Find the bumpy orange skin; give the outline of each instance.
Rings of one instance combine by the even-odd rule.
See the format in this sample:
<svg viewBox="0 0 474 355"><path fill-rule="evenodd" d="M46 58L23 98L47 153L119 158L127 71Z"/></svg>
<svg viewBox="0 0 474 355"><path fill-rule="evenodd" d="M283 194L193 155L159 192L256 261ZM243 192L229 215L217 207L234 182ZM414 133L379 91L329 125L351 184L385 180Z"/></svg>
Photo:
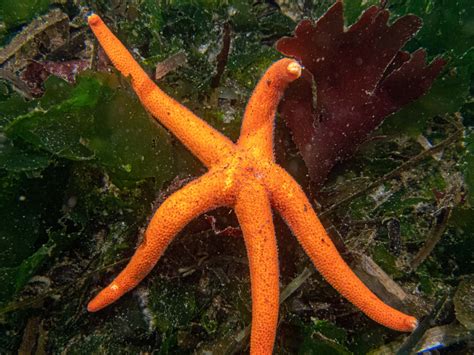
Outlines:
<svg viewBox="0 0 474 355"><path fill-rule="evenodd" d="M88 311L95 312L107 306L138 285L154 266L174 236L191 220L204 212L219 206L229 206L234 208L241 226L249 259L252 289L252 307L251 354L271 354L277 329L279 294L279 277L277 248L272 215L272 206L281 214L316 267L333 287L368 316L380 324L399 331L413 331L417 325L417 320L413 317L402 313L385 304L362 283L342 259L325 230L300 186L288 173L275 163L273 151L273 127L277 106L287 85L301 75L301 67L296 61L286 58L274 63L263 76L251 97L246 110L239 140L235 144L167 95L154 84L122 44L112 33L98 16L93 13L88 20L90 27L115 66L122 74L131 78L132 86L145 107L164 125L180 139L187 148L204 163L210 171L170 196L157 210L146 231L144 240L129 263L119 275L88 304Z"/></svg>

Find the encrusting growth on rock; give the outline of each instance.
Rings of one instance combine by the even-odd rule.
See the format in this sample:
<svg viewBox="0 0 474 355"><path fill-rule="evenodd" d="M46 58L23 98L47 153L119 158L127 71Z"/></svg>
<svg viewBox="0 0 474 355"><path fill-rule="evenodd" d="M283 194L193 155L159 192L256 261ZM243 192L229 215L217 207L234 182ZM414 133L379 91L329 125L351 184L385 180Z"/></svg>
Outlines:
<svg viewBox="0 0 474 355"><path fill-rule="evenodd" d="M89 24L100 43L116 68L125 76L130 77L133 88L144 105L156 119L169 129L208 168L208 172L190 183L167 198L155 213L145 233L144 240L122 272L88 304L88 311L94 312L106 307L139 284L153 268L170 242L185 225L200 214L220 206L234 207L242 229L249 260L251 281L252 307L251 354L271 354L276 334L279 302L279 275L277 249L274 226L272 219L272 206L281 214L316 267L333 287L368 316L380 324L399 331L412 331L417 325L417 320L390 307L377 298L357 277L341 257L325 230L300 186L286 171L276 164L273 152L273 132L276 109L286 87L300 77L302 68L296 61L287 58L279 60L270 67L258 84L248 104L243 120L240 138L235 144L159 89L97 15L93 14L88 17Z"/></svg>

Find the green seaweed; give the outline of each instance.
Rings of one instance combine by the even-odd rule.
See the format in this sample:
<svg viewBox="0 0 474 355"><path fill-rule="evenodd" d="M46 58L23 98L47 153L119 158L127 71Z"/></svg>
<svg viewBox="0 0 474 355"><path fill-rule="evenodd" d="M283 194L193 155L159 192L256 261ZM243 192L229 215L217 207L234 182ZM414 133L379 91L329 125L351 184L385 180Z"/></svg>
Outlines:
<svg viewBox="0 0 474 355"><path fill-rule="evenodd" d="M384 125L384 129L390 132L402 130L413 136L417 135L424 131L432 117L456 112L460 110L461 106L469 99L470 93L470 82L471 78L474 73L474 49L469 49L464 53L453 57L442 75L436 80L428 93L418 100L406 106L389 118ZM450 54L446 52L445 56Z"/></svg>
<svg viewBox="0 0 474 355"><path fill-rule="evenodd" d="M468 199L471 207L474 207L474 131L470 131L465 137L464 142L466 148L466 152L463 158L463 170L466 184L469 190L468 193Z"/></svg>
<svg viewBox="0 0 474 355"><path fill-rule="evenodd" d="M126 86L120 84L114 74L107 75L90 73L82 75L74 88L53 76L46 84L46 93L37 103L36 108L26 114L16 117L5 128L6 135L10 138L24 141L57 157L80 161L93 159L106 168L113 177L122 182L139 180L153 176L161 183L170 177L173 170L169 137L162 127L153 122L137 99Z"/></svg>
<svg viewBox="0 0 474 355"><path fill-rule="evenodd" d="M187 326L192 319L196 316L198 310L195 297L192 290L181 287L174 282L163 280L157 280L150 289L149 301L148 305L153 326L163 333L173 333L178 329Z"/></svg>
<svg viewBox="0 0 474 355"><path fill-rule="evenodd" d="M344 330L327 321L313 318L311 323L305 327L304 331L306 334L298 351L298 354L304 355L319 354L336 354L345 355L351 353L345 345L347 341L347 335Z"/></svg>
<svg viewBox="0 0 474 355"><path fill-rule="evenodd" d="M52 0L27 0L25 1L2 1L0 4L0 22L4 23L7 29L29 21L35 17L45 12L48 8Z"/></svg>

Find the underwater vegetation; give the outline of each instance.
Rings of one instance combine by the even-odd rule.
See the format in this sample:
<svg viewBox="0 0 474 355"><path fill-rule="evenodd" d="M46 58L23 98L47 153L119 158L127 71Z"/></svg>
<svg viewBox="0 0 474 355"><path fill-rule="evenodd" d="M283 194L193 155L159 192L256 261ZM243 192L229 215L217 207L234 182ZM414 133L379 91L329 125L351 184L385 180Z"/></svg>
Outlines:
<svg viewBox="0 0 474 355"><path fill-rule="evenodd" d="M283 54L300 60L306 69L298 87L290 88L276 121L274 146L277 162L293 175L306 192L336 246L353 270L383 301L422 320L419 329L409 336L380 327L337 294L318 274L281 219L274 217L280 260L280 311L275 353L357 353L410 352L439 347L453 353L466 351L473 338L474 150L472 89L474 8L469 0L344 1L344 9L333 1L25 1L0 3L0 301L0 352L134 353L138 352L181 353L234 353L247 351L251 310L249 268L241 232L234 214L225 208L208 213L189 224L171 245L150 275L139 287L99 314L87 314L86 303L123 268L139 243L148 219L165 198L205 171L203 167L167 130L152 120L135 95L128 80L115 71L87 27L84 15L90 10L99 13L149 73L153 73L161 88L234 141L238 136L245 104L262 73Z"/></svg>
<svg viewBox="0 0 474 355"><path fill-rule="evenodd" d="M281 110L284 119L291 131L295 142L304 160L313 183L321 185L331 170L338 162L351 156L372 131L380 125L386 117L412 102L427 92L445 64L444 60L438 57L431 64L426 65L426 50L418 49L413 53L400 50L418 31L422 25L422 20L414 15L405 15L388 24L389 11L381 7L373 6L364 11L359 20L344 30L343 6L342 2L336 2L313 26L311 20L303 20L297 25L294 38L283 38L277 41L276 47L281 53L300 59L309 74L307 80L297 80L287 92ZM316 106L313 108L312 90L314 81L316 88L315 96Z"/></svg>

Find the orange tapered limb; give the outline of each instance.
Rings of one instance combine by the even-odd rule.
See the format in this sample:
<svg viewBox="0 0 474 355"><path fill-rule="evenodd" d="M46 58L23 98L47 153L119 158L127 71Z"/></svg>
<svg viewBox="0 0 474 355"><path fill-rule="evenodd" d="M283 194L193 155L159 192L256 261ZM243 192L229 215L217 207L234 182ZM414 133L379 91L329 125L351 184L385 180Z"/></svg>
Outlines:
<svg viewBox="0 0 474 355"><path fill-rule="evenodd" d="M176 101L163 92L148 76L123 45L97 15L93 14L88 19L89 24L104 50L116 68L126 77L131 77L132 86L145 107L166 127L195 155L209 168L218 163L224 154L230 154L234 148L233 144L230 140Z"/></svg>
<svg viewBox="0 0 474 355"><path fill-rule="evenodd" d="M277 249L271 207L266 189L255 179L241 190L237 198L235 209L239 222L242 228L245 243L249 260L251 284L252 308L252 322L250 352L254 354L271 354L275 338L278 318L279 298L279 274Z"/></svg>
<svg viewBox="0 0 474 355"><path fill-rule="evenodd" d="M148 274L153 268L170 242L188 222L205 212L229 202L229 195L223 185L223 174L219 171L211 171L190 183L167 198L155 213L145 233L143 241L127 265L117 277L88 304L88 311L95 312L114 302L127 292L137 286Z"/></svg>
<svg viewBox="0 0 474 355"><path fill-rule="evenodd" d="M273 147L273 138L274 120L277 108L285 89L289 83L298 78L301 74L301 66L293 60L289 59L282 59L270 67L258 83L250 99L245 111L239 140L237 144L241 147L248 150L256 157L270 160L274 160Z"/></svg>
<svg viewBox="0 0 474 355"><path fill-rule="evenodd" d="M375 321L392 329L400 331L411 331L417 327L417 319L405 314L389 306L383 302L371 291L365 286L344 261L324 229L306 196L301 188L292 177L280 168L274 168L274 179L270 179L269 187L273 204L287 223L299 242L318 270L323 276L338 292Z"/></svg>

